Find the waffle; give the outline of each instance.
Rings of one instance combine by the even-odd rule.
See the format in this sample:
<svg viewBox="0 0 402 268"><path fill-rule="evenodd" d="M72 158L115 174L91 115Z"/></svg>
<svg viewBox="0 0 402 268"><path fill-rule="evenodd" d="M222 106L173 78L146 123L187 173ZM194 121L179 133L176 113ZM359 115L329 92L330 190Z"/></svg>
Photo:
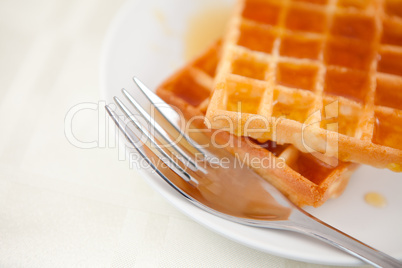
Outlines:
<svg viewBox="0 0 402 268"><path fill-rule="evenodd" d="M302 152L317 152L346 161L366 164L380 168L387 168L398 172L402 172L402 1L360 0L240 0L237 4L224 39L222 54L217 71L213 93L206 116L213 129L225 129L233 134L251 137L261 142L271 140L281 144L292 144Z"/></svg>
<svg viewBox="0 0 402 268"><path fill-rule="evenodd" d="M165 81L157 90L157 94L168 103L177 108L184 116L188 120L198 117L193 123L198 128L204 128L208 135L212 135L219 144L226 144L231 140L231 146L224 146L227 150L249 165L261 176L275 186L295 203L300 206L308 205L316 207L322 205L329 197L337 197L342 193L348 182L350 176L359 164L340 162L337 166L332 166L308 154L301 152L291 145L277 145L271 141L260 144L246 137L238 137L225 131L205 129L204 118L213 84L220 46L219 42L198 58L187 65ZM263 161L251 164L247 159L267 159L269 163Z"/></svg>

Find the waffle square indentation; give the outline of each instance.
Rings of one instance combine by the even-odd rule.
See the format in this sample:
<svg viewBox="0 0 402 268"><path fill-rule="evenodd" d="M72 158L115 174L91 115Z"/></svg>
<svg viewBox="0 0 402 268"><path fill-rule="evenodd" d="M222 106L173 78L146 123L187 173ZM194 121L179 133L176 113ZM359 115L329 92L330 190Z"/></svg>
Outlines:
<svg viewBox="0 0 402 268"><path fill-rule="evenodd" d="M333 35L362 40L369 41L373 40L375 31L375 25L374 18L369 16L358 16L355 14L341 14L339 13L334 15L333 25L331 31Z"/></svg>
<svg viewBox="0 0 402 268"><path fill-rule="evenodd" d="M245 23L243 23L240 28L240 34L238 42L238 45L245 47L251 50L267 53L271 53L272 51L274 42L276 37L274 32L266 27L254 25L250 25Z"/></svg>
<svg viewBox="0 0 402 268"><path fill-rule="evenodd" d="M232 73L235 74L251 78L260 80L264 80L268 66L266 63L260 62L258 60L254 59L250 56L246 57L239 56L233 61L232 66Z"/></svg>
<svg viewBox="0 0 402 268"><path fill-rule="evenodd" d="M325 30L327 21L325 13L319 10L307 9L295 6L294 7L290 7L286 18L285 25L288 29L298 31L308 32L321 33Z"/></svg>
<svg viewBox="0 0 402 268"><path fill-rule="evenodd" d="M297 157L291 161L288 162L289 166L294 170L315 184L319 185L325 181L325 180L336 168L323 162L310 153L306 153L298 152Z"/></svg>
<svg viewBox="0 0 402 268"><path fill-rule="evenodd" d="M402 19L402 4L400 0L386 0L385 9L387 14L393 16L401 17Z"/></svg>
<svg viewBox="0 0 402 268"><path fill-rule="evenodd" d="M314 101L314 95L310 92L303 91L301 92L291 90L275 89L273 98L274 102L272 116L277 118L282 117L288 119L295 120L302 123L307 119L310 110L313 105Z"/></svg>
<svg viewBox="0 0 402 268"><path fill-rule="evenodd" d="M299 64L284 62L279 62L277 68L278 69L276 78L278 84L288 87L307 90L314 91L315 87L318 68L317 66L309 64Z"/></svg>
<svg viewBox="0 0 402 268"><path fill-rule="evenodd" d="M383 50L379 52L380 56L378 63L378 71L380 72L402 76L402 52L400 51L387 50Z"/></svg>
<svg viewBox="0 0 402 268"><path fill-rule="evenodd" d="M369 85L369 81L366 73L362 72L355 72L328 68L326 74L324 91L329 94L346 98L354 101L359 103L363 103L368 90Z"/></svg>
<svg viewBox="0 0 402 268"><path fill-rule="evenodd" d="M169 90L172 90L173 94L184 100L191 105L195 107L201 104L204 100L208 98L210 94L210 90L201 85L195 81L191 73L187 69L187 71L183 73L181 79L177 80L177 83ZM193 90L188 90L190 88Z"/></svg>
<svg viewBox="0 0 402 268"><path fill-rule="evenodd" d="M393 77L389 77L386 75L381 75L377 77L377 84L375 98L375 105L383 106L396 109L402 110L402 78L396 79Z"/></svg>
<svg viewBox="0 0 402 268"><path fill-rule="evenodd" d="M325 62L330 65L336 65L349 68L363 70L369 70L372 58L371 48L364 44L351 41L344 41L332 40L327 43L325 51Z"/></svg>
<svg viewBox="0 0 402 268"><path fill-rule="evenodd" d="M255 21L260 23L272 25L276 25L278 22L281 6L272 2L265 0L247 0L245 4L245 8L244 8L242 16L247 19Z"/></svg>
<svg viewBox="0 0 402 268"><path fill-rule="evenodd" d="M393 148L398 149L402 149L402 118L401 114L389 114L378 111L375 114L376 121L373 136L373 143L387 146Z"/></svg>
<svg viewBox="0 0 402 268"><path fill-rule="evenodd" d="M383 32L381 42L382 44L386 44L398 46L402 46L402 23L391 20L384 20L383 23Z"/></svg>
<svg viewBox="0 0 402 268"><path fill-rule="evenodd" d="M298 58L306 58L310 59L317 60L321 51L322 45L322 41L319 39L308 38L298 35L284 35L281 42L280 53L282 56Z"/></svg>
<svg viewBox="0 0 402 268"><path fill-rule="evenodd" d="M234 81L228 81L227 88L227 110L231 111L244 113L257 114L262 96L264 92L265 88L261 86L251 85L247 83L243 83Z"/></svg>
<svg viewBox="0 0 402 268"><path fill-rule="evenodd" d="M322 115L321 128L326 129L331 131L335 131L341 134L351 137L355 137L359 122L363 110L360 104L343 100L336 100L335 98L328 96L324 96L324 100L323 104Z"/></svg>

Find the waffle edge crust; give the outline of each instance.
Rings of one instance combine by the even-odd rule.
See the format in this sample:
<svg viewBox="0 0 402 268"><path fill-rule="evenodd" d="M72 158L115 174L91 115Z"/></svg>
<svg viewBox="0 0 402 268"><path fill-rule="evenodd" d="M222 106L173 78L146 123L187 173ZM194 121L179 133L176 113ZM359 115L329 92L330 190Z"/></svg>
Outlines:
<svg viewBox="0 0 402 268"><path fill-rule="evenodd" d="M345 161L365 164L398 172L402 172L402 2L393 0L285 0L281 1L267 0L239 0L232 15L227 32L224 38L222 51L213 88L213 93L205 116L212 129L224 129L238 136L247 136L262 142L270 140L280 144L291 144L303 152L316 152Z"/></svg>
<svg viewBox="0 0 402 268"><path fill-rule="evenodd" d="M291 145L273 146L265 146L271 143L260 144L245 137L239 137L224 131L207 129L204 123L205 111L208 105L210 93L212 89L216 66L218 61L218 54L221 44L217 43L196 59L178 71L159 86L156 92L161 98L181 112L186 120L197 119L192 122L195 127L205 130L207 135L212 136L222 144L232 141L230 146L224 147L230 152L240 159L269 159L272 165L262 165L254 164L249 166L258 174L276 187L298 206L319 206L329 199L340 195L347 185L350 176L358 166L357 164L342 162L338 162L336 166L331 166L316 158L301 152ZM283 165L274 165L282 161Z"/></svg>

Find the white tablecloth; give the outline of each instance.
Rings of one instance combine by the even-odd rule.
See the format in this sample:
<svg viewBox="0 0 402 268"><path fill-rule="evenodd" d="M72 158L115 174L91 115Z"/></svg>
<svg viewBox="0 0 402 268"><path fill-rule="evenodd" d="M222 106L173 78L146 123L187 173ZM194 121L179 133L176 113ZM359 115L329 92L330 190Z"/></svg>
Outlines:
<svg viewBox="0 0 402 268"><path fill-rule="evenodd" d="M184 216L152 190L135 170L129 169L128 161L118 161L118 149L100 145L96 148L90 149L75 148L65 137L65 117L68 111L78 103L97 104L100 99L99 86L99 63L101 46L107 27L123 1L65 0L1 0L0 5L0 174L0 267L267 267L317 267L314 265L292 261L253 250L217 235ZM98 111L88 109L73 120L73 129L77 139L83 141L96 141L98 136Z"/></svg>

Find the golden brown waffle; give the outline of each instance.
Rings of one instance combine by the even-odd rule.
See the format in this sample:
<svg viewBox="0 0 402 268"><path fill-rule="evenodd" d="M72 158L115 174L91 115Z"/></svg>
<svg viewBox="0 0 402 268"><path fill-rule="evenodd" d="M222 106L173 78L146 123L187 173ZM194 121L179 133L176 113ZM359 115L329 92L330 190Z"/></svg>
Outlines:
<svg viewBox="0 0 402 268"><path fill-rule="evenodd" d="M306 205L319 206L329 198L339 196L347 185L349 178L358 165L356 164L340 162L336 167L331 166L310 155L301 152L291 145L284 145L280 146L270 142L258 144L244 137L238 137L223 131L209 130L211 135L222 144L232 141L233 145L224 147L246 163L265 179L274 185L295 203L300 206ZM205 128L204 119L205 110L208 104L208 98L213 85L213 79L218 58L218 43L197 59L189 64L165 81L157 90L157 94L168 103L180 110L188 120L197 116L200 118L193 122L198 128ZM251 162L252 159L263 160Z"/></svg>
<svg viewBox="0 0 402 268"><path fill-rule="evenodd" d="M346 161L351 161L402 172L402 0L360 0L239 0L225 38L214 87L214 91L206 116L213 129L225 129L235 134L251 137L261 142L272 140L280 144L291 143L303 152L317 152Z"/></svg>

